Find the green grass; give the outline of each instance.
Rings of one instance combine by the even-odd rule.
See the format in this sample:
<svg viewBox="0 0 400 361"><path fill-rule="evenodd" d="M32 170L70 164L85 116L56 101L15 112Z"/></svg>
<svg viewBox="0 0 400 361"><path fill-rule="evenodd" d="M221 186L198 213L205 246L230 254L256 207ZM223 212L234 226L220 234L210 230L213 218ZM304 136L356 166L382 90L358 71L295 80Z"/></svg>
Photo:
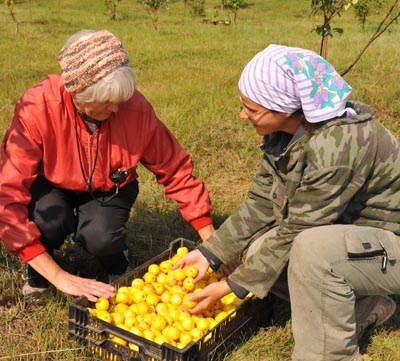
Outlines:
<svg viewBox="0 0 400 361"><path fill-rule="evenodd" d="M206 182L213 200L215 225L219 225L245 197L252 178L258 168L260 140L249 123L238 118L239 106L237 84L242 68L253 55L271 43L319 49L319 39L311 30L321 19L310 19L310 0L253 0L247 8L239 11L236 26L207 25L184 9L183 2L171 2L168 10L159 14L158 32L154 30L150 17L136 1L121 1L115 23L108 19L103 1L89 0L20 0L15 7L16 18L20 21L18 35L4 4L0 4L0 137L4 134L12 116L14 103L29 88L49 74L59 72L56 55L69 36L82 28L108 28L123 41L139 80L139 88L152 103L159 117L170 127L181 143L193 156L196 174ZM49 294L37 302L23 300L21 293L25 266L14 256L0 248L0 328L2 341L0 345L0 360L89 360L93 358L79 345L67 339L68 308L71 298L61 294ZM400 111L400 93L397 83L400 76L400 27L396 25L376 41L345 79L353 86L353 98L368 103L376 109L377 117L399 137L400 127L396 121ZM139 168L141 191L128 224L128 243L134 264L139 264L164 250L172 239L180 237L197 240L196 232L182 220L175 204L164 197L162 188L155 183L154 176L143 168ZM260 330L251 340L227 357L227 361L290 360L293 342L290 330L289 305L282 303L275 308L272 326ZM345 70L361 49L380 19L372 19L364 32L349 13L339 19L338 26L344 27L344 35L330 38L328 58L339 72ZM364 337L361 350L375 361L400 359L399 331L396 326L400 318L397 314L393 319ZM68 271L91 276L99 266L71 242L57 253L57 259ZM218 10L218 18L227 19L230 15L217 8L218 1L206 0L206 16L211 19Z"/></svg>

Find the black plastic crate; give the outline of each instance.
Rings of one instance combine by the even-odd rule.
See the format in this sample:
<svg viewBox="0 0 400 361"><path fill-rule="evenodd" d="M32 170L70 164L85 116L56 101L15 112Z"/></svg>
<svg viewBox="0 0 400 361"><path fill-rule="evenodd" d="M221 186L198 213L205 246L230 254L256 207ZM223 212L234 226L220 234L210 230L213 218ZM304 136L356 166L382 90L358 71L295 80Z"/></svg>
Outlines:
<svg viewBox="0 0 400 361"><path fill-rule="evenodd" d="M68 332L70 337L88 345L89 350L94 354L104 359L114 361L203 361L220 360L227 353L250 337L256 330L258 326L258 318L265 310L266 303L254 297L249 298L199 340L188 344L185 348L178 348L172 345L165 343L161 345L129 332L97 318L89 314L86 307L93 307L93 303L89 302L86 297L78 297L71 302L69 310L69 319ZM179 247L186 246L190 250L195 247L195 243L182 238L180 238L170 243L169 248L163 252L114 282L116 288L129 285L133 279L142 277L147 271L148 266L153 263L159 263L172 257ZM124 346L112 341L109 336L116 336L128 342L132 347Z"/></svg>

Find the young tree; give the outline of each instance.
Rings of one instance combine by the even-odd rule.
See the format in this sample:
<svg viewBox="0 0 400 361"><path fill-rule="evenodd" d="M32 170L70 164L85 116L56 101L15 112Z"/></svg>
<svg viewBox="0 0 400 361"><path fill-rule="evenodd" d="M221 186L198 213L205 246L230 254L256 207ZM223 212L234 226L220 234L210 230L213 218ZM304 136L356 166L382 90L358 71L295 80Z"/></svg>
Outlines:
<svg viewBox="0 0 400 361"><path fill-rule="evenodd" d="M150 15L152 20L153 25L156 31L158 31L158 19L159 12L162 8L166 8L168 4L168 0L139 0L140 3L145 6L145 7L147 11Z"/></svg>
<svg viewBox="0 0 400 361"><path fill-rule="evenodd" d="M360 0L355 4L354 5L354 12L356 16L361 24L363 30L365 29L365 25L367 20L367 18L371 13L371 12L379 10L383 5L383 3L386 1L382 0Z"/></svg>
<svg viewBox="0 0 400 361"><path fill-rule="evenodd" d="M13 0L4 0L4 2L7 6L8 8L8 12L12 19L12 20L15 24L16 28L15 33L18 34L19 30L19 22L15 15L14 9L15 5L15 1Z"/></svg>
<svg viewBox="0 0 400 361"><path fill-rule="evenodd" d="M390 27L393 23L397 22L397 20L400 16L400 0L395 0L391 6L390 6L381 22L379 24L377 28L355 59L350 65L342 74L343 75L347 74L355 65L366 51L371 44Z"/></svg>
<svg viewBox="0 0 400 361"><path fill-rule="evenodd" d="M110 19L114 21L116 20L117 12L117 8L121 0L105 0L105 4L109 15L110 15Z"/></svg>
<svg viewBox="0 0 400 361"><path fill-rule="evenodd" d="M311 0L312 16L323 14L323 23L315 28L314 30L321 38L320 55L326 58L328 50L328 41L329 37L332 37L334 32L336 32L340 34L344 33L342 28L332 28L331 25L332 20L337 16L340 16L341 12L348 9L348 7L357 2L357 0Z"/></svg>
<svg viewBox="0 0 400 361"><path fill-rule="evenodd" d="M311 0L312 15L323 14L323 24L317 26L314 30L321 38L320 55L326 58L328 51L328 41L329 37L332 37L334 32L341 34L343 33L343 28L332 28L331 25L332 20L336 17L340 17L343 11L347 11L351 7L353 7L355 11L355 15L364 27L368 15L372 9L377 9L383 6L384 3L390 1L380 0ZM378 26L376 30L353 62L342 74L343 75L351 70L372 43L394 23L395 23L400 16L400 8L399 6L400 0L393 0L392 4L388 9L383 19Z"/></svg>
<svg viewBox="0 0 400 361"><path fill-rule="evenodd" d="M192 14L196 16L204 17L205 15L205 0L186 0L185 4L186 3L190 6Z"/></svg>
<svg viewBox="0 0 400 361"><path fill-rule="evenodd" d="M237 14L238 10L247 6L247 1L245 0L225 0L224 4L224 8L230 10L233 14L233 21L236 26L236 24Z"/></svg>

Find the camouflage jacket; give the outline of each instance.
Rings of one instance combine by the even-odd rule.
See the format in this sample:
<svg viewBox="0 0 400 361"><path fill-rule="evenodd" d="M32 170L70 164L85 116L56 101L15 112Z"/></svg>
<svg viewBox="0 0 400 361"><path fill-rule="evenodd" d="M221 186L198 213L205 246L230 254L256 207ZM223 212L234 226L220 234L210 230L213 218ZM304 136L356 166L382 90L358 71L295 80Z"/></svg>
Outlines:
<svg viewBox="0 0 400 361"><path fill-rule="evenodd" d="M352 102L348 104L356 110L357 115L354 119L338 118L326 122L310 134L304 131L300 136L296 133L293 137L283 133L275 133L264 138L264 156L260 171L255 178L247 200L243 203L239 207L203 245L206 249L225 263L240 257L250 244L254 240L273 227L278 227L277 236L268 238L260 251L250 257L229 276L228 283L251 292L261 298L265 296L287 264L291 245L297 234L308 228L332 224L354 224L387 229L400 236L400 150L398 140L381 124L373 119L371 109L362 103Z"/></svg>

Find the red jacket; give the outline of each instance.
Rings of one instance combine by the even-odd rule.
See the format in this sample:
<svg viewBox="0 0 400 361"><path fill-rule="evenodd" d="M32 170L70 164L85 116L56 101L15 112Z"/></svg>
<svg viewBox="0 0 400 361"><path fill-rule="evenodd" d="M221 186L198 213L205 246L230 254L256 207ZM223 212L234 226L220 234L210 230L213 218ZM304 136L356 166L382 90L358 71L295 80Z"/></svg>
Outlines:
<svg viewBox="0 0 400 361"><path fill-rule="evenodd" d="M78 132L81 156L86 178L91 173L96 149L97 131L90 135L78 114L74 119L74 110L70 94L65 90L60 76L51 75L30 90L17 102L12 122L4 137L1 148L0 171L0 237L9 251L17 254L22 260L27 261L44 252L45 248L40 241L40 233L36 225L28 219L27 206L31 199L29 188L39 173L57 187L77 191L88 191L82 173L77 149L76 128ZM119 168L127 169L140 163L156 175L157 182L164 186L166 196L177 201L183 217L197 230L211 223L211 205L208 192L203 182L192 175L193 168L192 159L182 148L176 139L163 123L158 119L151 105L140 92L135 91L132 97L120 105L117 113L113 113L110 118L102 124L100 131L97 162L92 182L92 189L106 191L114 186L108 176ZM125 183L137 178L136 172L129 175Z"/></svg>

